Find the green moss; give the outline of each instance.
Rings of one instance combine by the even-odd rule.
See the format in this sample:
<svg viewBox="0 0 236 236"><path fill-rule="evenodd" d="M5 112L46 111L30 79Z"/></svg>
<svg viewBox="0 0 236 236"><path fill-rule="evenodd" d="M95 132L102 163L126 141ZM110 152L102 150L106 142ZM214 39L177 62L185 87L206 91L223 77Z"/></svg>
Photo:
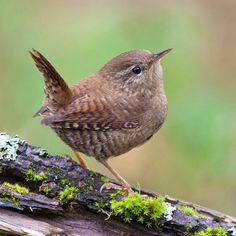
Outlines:
<svg viewBox="0 0 236 236"><path fill-rule="evenodd" d="M165 212L167 209L167 205L162 197L157 198L153 198L149 197L145 199L143 199L141 195L137 193L135 193L123 199L120 201L112 200L111 203L111 209L113 214L121 217L126 222L137 221L147 226L147 227L151 227L155 224L156 220L163 216Z"/></svg>
<svg viewBox="0 0 236 236"><path fill-rule="evenodd" d="M95 188L91 185L87 188L91 191L95 190L93 189Z"/></svg>
<svg viewBox="0 0 236 236"><path fill-rule="evenodd" d="M21 186L18 184L11 184L7 182L5 182L1 185L4 187L12 189L19 193L24 194L25 194L29 193L29 189L26 188Z"/></svg>
<svg viewBox="0 0 236 236"><path fill-rule="evenodd" d="M31 169L29 169L26 173L26 180L29 181L33 181L37 182L42 181L46 179L47 179L47 177L45 173L43 172L39 172L41 173L37 174Z"/></svg>
<svg viewBox="0 0 236 236"><path fill-rule="evenodd" d="M91 182L94 182L94 177L89 177L89 179L87 179Z"/></svg>
<svg viewBox="0 0 236 236"><path fill-rule="evenodd" d="M49 194L50 193L52 189L48 186L44 186L46 187L43 187L42 191L47 194Z"/></svg>
<svg viewBox="0 0 236 236"><path fill-rule="evenodd" d="M69 183L69 181L68 180L64 178L65 179L61 179L60 182L62 186L68 185Z"/></svg>
<svg viewBox="0 0 236 236"><path fill-rule="evenodd" d="M63 190L59 192L59 199L64 203L66 203L74 199L75 196L79 189L77 187L71 186L66 186Z"/></svg>
<svg viewBox="0 0 236 236"><path fill-rule="evenodd" d="M186 236L193 235L193 226L190 224L186 224L185 226L185 230L184 235Z"/></svg>
<svg viewBox="0 0 236 236"><path fill-rule="evenodd" d="M0 166L0 174L4 174L6 171L6 167L2 166Z"/></svg>
<svg viewBox="0 0 236 236"><path fill-rule="evenodd" d="M181 211L187 214L192 216L193 217L197 219L202 217L200 213L195 209L191 207L183 207L179 209L181 210Z"/></svg>
<svg viewBox="0 0 236 236"><path fill-rule="evenodd" d="M14 205L16 208L19 207L19 202L15 197L11 195L12 196L6 196L0 197L0 202L8 202Z"/></svg>
<svg viewBox="0 0 236 236"><path fill-rule="evenodd" d="M115 192L109 194L109 200L106 202L103 201L95 202L94 205L99 208L106 211L110 211L110 202L123 198L125 194L124 191L120 190L116 190Z"/></svg>
<svg viewBox="0 0 236 236"><path fill-rule="evenodd" d="M225 230L226 229L220 228L216 228L208 227L207 229L200 231L195 234L195 236L227 236L227 234Z"/></svg>
<svg viewBox="0 0 236 236"><path fill-rule="evenodd" d="M0 202L6 202L11 203L14 207L18 208L20 204L18 199L11 193L6 192L2 192L4 193L1 193Z"/></svg>
<svg viewBox="0 0 236 236"><path fill-rule="evenodd" d="M100 201L102 202L95 202L95 206L101 209L103 209L109 206L108 205L108 204L104 202Z"/></svg>
<svg viewBox="0 0 236 236"><path fill-rule="evenodd" d="M3 192L1 198L0 196L0 201L3 202L8 202L12 204L17 208L19 207L19 200L14 196L13 192L9 192L11 191L7 192ZM25 188L26 187L21 186L18 184L11 184L7 182L5 182L2 184L2 188L3 187L14 190L16 192L21 194L25 194L29 193L29 189Z"/></svg>
<svg viewBox="0 0 236 236"><path fill-rule="evenodd" d="M121 198L125 196L125 192L121 190L119 190L115 191L115 192L110 194L110 200L117 200L117 198Z"/></svg>
<svg viewBox="0 0 236 236"><path fill-rule="evenodd" d="M103 184L105 184L111 182L108 180L110 179L104 176L101 176L101 180Z"/></svg>

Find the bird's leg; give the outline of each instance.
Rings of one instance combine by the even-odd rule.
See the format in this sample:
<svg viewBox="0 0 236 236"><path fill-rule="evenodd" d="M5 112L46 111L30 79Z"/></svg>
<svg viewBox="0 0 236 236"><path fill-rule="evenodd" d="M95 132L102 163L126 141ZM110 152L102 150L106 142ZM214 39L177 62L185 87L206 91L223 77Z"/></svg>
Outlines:
<svg viewBox="0 0 236 236"><path fill-rule="evenodd" d="M99 160L101 159L97 160L106 167L116 178L121 184L123 188L122 188L128 196L128 194L133 194L134 192L128 182L117 173L119 172L117 172L108 164L107 160ZM108 184L104 184L101 188L100 191L101 191L105 188L110 188L121 189L120 186L114 185L116 184L109 183Z"/></svg>
<svg viewBox="0 0 236 236"><path fill-rule="evenodd" d="M88 169L87 166L86 162L85 161L81 156L79 152L80 151L77 151L73 149L72 149L76 156L80 164L84 169Z"/></svg>
<svg viewBox="0 0 236 236"><path fill-rule="evenodd" d="M85 161L80 155L79 151L77 151L73 149L72 149L77 158L79 162L81 167L85 169L88 169L87 165ZM67 157L68 160L72 161L74 159L72 157L67 154L63 154Z"/></svg>

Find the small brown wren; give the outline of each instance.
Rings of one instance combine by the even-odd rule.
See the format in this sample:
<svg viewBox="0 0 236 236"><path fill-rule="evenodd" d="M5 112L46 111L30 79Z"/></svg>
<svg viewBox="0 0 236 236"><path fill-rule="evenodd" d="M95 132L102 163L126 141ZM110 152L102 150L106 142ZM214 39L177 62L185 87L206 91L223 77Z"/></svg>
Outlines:
<svg viewBox="0 0 236 236"><path fill-rule="evenodd" d="M35 115L42 115L42 124L49 126L56 132L59 137L75 151L80 152L93 157L107 168L119 181L126 190L131 192L132 190L129 184L109 165L107 161L109 157L121 155L135 147L144 143L157 132L165 120L167 113L167 99L164 91L163 82L163 74L160 59L172 49L167 49L159 53L152 53L146 50L136 50L125 52L117 56L104 65L98 72L73 86L69 87L67 84L45 57L37 51L33 49L31 54L39 70L44 75L45 89L45 97L44 104ZM79 159L82 165L82 159Z"/></svg>

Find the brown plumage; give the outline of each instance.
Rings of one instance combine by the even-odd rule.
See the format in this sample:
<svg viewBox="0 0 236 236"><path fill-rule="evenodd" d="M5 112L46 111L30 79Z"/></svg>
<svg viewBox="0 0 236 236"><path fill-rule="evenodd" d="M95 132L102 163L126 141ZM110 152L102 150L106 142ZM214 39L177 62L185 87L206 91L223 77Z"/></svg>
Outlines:
<svg viewBox="0 0 236 236"><path fill-rule="evenodd" d="M44 77L45 85L45 99L43 107L35 114L43 116L42 123L52 128L64 142L68 144L73 150L79 151L95 158L109 169L113 173L126 189L131 190L127 182L107 164L107 159L112 156L117 156L128 151L133 148L144 143L160 128L166 118L167 108L167 100L164 92L162 74L162 68L160 62L160 58L169 52L170 48L160 53L154 54L145 50L136 50L123 53L114 58L104 65L95 75L91 76L71 87L70 88L44 56L35 50L30 52L38 68Z"/></svg>

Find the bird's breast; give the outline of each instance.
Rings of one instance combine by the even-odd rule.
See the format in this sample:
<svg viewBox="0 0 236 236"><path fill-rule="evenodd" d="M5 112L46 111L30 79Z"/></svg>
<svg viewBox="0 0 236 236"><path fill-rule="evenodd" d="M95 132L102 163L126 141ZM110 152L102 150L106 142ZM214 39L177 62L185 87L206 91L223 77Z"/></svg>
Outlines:
<svg viewBox="0 0 236 236"><path fill-rule="evenodd" d="M164 122L166 118L167 114L168 106L167 100L165 96L161 97L163 98L157 97L150 102L150 105L145 115L144 115L142 123L143 123L143 129L145 129L147 138L157 132Z"/></svg>

